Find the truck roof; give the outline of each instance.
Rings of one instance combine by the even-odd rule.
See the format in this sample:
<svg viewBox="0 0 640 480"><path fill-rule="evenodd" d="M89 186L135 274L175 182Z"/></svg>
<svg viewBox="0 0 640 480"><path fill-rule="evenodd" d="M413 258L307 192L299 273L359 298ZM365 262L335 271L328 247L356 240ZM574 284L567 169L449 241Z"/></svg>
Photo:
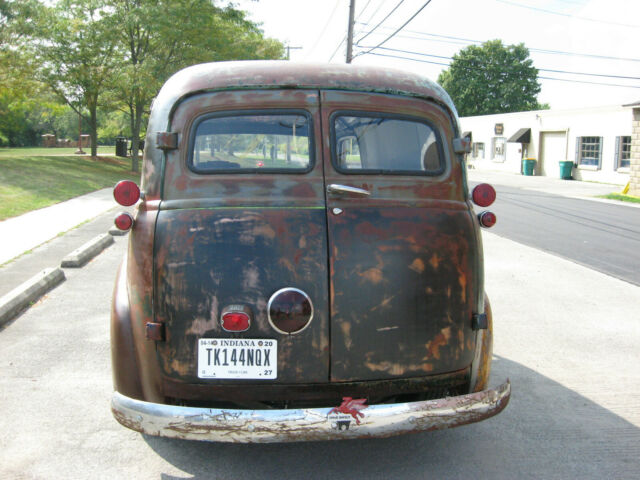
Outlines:
<svg viewBox="0 0 640 480"><path fill-rule="evenodd" d="M348 64L297 63L288 61L235 61L233 62L216 62L196 65L183 69L172 76L164 85L154 103L154 109L170 111L174 104L183 97L207 91L247 89L278 89L283 88L344 90L406 95L432 100L444 106L457 117L456 110L449 96L438 84L423 76L410 72L388 68Z"/></svg>

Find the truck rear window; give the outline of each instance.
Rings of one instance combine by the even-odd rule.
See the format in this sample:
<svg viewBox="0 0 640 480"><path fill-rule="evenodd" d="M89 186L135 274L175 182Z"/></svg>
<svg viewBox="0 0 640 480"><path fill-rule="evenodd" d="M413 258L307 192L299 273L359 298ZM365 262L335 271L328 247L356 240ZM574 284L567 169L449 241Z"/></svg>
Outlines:
<svg viewBox="0 0 640 480"><path fill-rule="evenodd" d="M312 166L311 140L309 136L311 119L305 112L285 113L254 113L240 113L208 115L198 120L192 130L189 165L192 170L203 173L264 172L282 171L301 172L310 170Z"/></svg>
<svg viewBox="0 0 640 480"><path fill-rule="evenodd" d="M334 114L332 118L332 139L333 157L335 168L343 173L375 173L436 175L444 172L444 163L442 149L437 132L425 121L374 113L366 114L346 112Z"/></svg>

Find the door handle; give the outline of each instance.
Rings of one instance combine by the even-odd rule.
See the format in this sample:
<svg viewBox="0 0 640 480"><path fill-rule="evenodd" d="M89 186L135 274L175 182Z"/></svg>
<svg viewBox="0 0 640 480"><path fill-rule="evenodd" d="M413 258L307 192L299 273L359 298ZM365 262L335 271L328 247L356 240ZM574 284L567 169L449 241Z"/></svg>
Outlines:
<svg viewBox="0 0 640 480"><path fill-rule="evenodd" d="M327 187L327 192L331 194L338 194L336 195L344 194L348 194L362 196L369 196L372 194L367 190L355 187L337 184L329 184Z"/></svg>

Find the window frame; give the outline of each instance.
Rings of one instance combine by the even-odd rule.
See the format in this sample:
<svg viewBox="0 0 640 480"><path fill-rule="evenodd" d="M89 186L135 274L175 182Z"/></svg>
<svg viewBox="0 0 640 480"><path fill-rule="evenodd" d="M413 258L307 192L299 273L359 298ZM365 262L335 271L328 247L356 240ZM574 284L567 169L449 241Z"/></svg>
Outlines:
<svg viewBox="0 0 640 480"><path fill-rule="evenodd" d="M472 148L472 157L475 159L484 159L485 157L485 143L483 142L474 142Z"/></svg>
<svg viewBox="0 0 640 480"><path fill-rule="evenodd" d="M628 172L630 169L631 157L632 139L632 135L623 135L616 137L616 150L615 167L616 171ZM623 158L625 152L624 147L627 143L629 147L628 152L628 158L626 159ZM623 166L622 163L625 159L630 164L626 166ZM625 139L628 139L628 142L625 142Z"/></svg>
<svg viewBox="0 0 640 480"><path fill-rule="evenodd" d="M603 137L595 135L586 135L577 137L578 141L576 156L578 168L589 170L600 170L602 167ZM595 165L591 164L582 163L583 155L583 147L585 138L594 139L598 139L598 153L597 162ZM588 142L589 144L594 143L592 142Z"/></svg>
<svg viewBox="0 0 640 480"><path fill-rule="evenodd" d="M231 110L209 112L199 116L191 123L188 142L186 164L188 169L192 172L199 175L249 174L281 174L298 175L310 173L315 167L316 163L313 115L308 110L302 109L279 109L269 108L271 109ZM196 133L199 125L203 122L213 118L241 117L258 116L266 116L268 115L300 115L306 117L308 124L309 162L306 168L268 168L264 167L246 168L216 169L209 169L197 168L193 162Z"/></svg>
<svg viewBox="0 0 640 480"><path fill-rule="evenodd" d="M422 117L392 113L361 110L336 110L329 115L330 133L330 147L331 163L334 169L338 172L345 175L379 175L408 176L437 177L445 173L447 169L447 158L444 153L444 148L443 137L433 122ZM440 168L436 170L425 171L411 170L367 169L350 169L342 168L338 163L337 140L335 124L337 116L344 116L368 118L385 118L396 120L407 121L424 124L434 133L440 161Z"/></svg>

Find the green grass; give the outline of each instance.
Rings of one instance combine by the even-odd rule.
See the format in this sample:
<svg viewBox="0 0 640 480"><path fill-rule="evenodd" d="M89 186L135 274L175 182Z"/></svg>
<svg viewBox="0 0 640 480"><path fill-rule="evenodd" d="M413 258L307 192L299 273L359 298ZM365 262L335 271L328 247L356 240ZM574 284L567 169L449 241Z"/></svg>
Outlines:
<svg viewBox="0 0 640 480"><path fill-rule="evenodd" d="M635 203L640 203L640 197L633 196L620 193L611 193L611 194L599 196L599 198L603 198L613 200Z"/></svg>
<svg viewBox="0 0 640 480"><path fill-rule="evenodd" d="M15 216L60 202L103 188L112 186L120 180L129 179L139 182L141 175L131 172L131 160L108 157L100 157L93 159L87 156L59 155L38 156L38 152L43 151L48 153L74 149L4 149L0 150L0 220ZM13 155L7 155L8 150L13 150Z"/></svg>
<svg viewBox="0 0 640 480"><path fill-rule="evenodd" d="M54 148L32 147L26 147L24 148L0 148L0 158L22 156L74 156L77 149L77 147ZM108 156L109 155L115 156L115 146L98 146L98 155ZM88 156L90 153L90 148L83 148Z"/></svg>

